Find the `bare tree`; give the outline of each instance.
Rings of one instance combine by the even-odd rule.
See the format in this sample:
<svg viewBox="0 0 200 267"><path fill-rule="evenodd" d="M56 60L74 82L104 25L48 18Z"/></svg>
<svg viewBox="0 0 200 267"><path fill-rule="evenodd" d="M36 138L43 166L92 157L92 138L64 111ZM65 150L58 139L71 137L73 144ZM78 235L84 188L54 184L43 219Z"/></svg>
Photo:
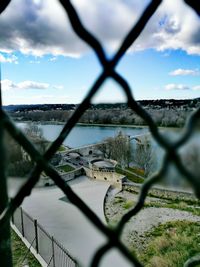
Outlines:
<svg viewBox="0 0 200 267"><path fill-rule="evenodd" d="M186 149L182 152L181 157L184 165L194 176L199 177L200 173L200 146L196 141L196 143L189 146L185 148Z"/></svg>
<svg viewBox="0 0 200 267"><path fill-rule="evenodd" d="M10 135L6 133L5 136L5 144L7 159L7 172L8 176L15 176L22 177L29 173L33 165L30 161L25 160L23 157L23 152L20 146Z"/></svg>
<svg viewBox="0 0 200 267"><path fill-rule="evenodd" d="M136 147L134 151L133 152L133 159L135 164L144 171L144 176L147 177L154 171L156 164L156 157L155 152L152 146L151 140L148 137L144 136L146 137L142 140L144 141L138 142L136 143Z"/></svg>
<svg viewBox="0 0 200 267"><path fill-rule="evenodd" d="M105 158L108 158L116 160L124 169L125 166L129 166L132 156L132 149L130 141L128 136L123 134L122 132L119 132L115 137L111 138L112 137L105 139L105 140L103 144L99 146L99 148L103 153Z"/></svg>
<svg viewBox="0 0 200 267"><path fill-rule="evenodd" d="M30 138L38 138L43 139L43 130L37 125L33 123L29 124L27 124L26 129L25 127L24 131Z"/></svg>
<svg viewBox="0 0 200 267"><path fill-rule="evenodd" d="M103 153L103 157L106 158L108 158L109 159L111 155L111 147L110 147L112 143L112 138L109 138L105 139L103 143L102 143L98 146L99 150Z"/></svg>

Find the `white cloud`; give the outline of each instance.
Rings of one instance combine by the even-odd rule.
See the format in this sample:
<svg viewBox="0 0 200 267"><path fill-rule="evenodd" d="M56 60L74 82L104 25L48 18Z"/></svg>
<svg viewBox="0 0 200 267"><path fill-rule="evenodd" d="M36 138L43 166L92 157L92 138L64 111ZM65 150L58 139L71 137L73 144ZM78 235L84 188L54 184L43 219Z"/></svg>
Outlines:
<svg viewBox="0 0 200 267"><path fill-rule="evenodd" d="M32 81L24 81L19 83L15 83L10 80L6 79L7 80L2 80L2 89L5 91L16 89L37 89L39 90L48 89L50 85L47 83L43 83Z"/></svg>
<svg viewBox="0 0 200 267"><path fill-rule="evenodd" d="M188 85L180 84L167 84L166 86L165 84L165 89L170 91L175 90L180 90L178 91L187 90L191 90L195 91L200 90L200 85L192 86L194 87L189 87Z"/></svg>
<svg viewBox="0 0 200 267"><path fill-rule="evenodd" d="M57 57L53 57L48 60L52 62L53 62L57 60Z"/></svg>
<svg viewBox="0 0 200 267"><path fill-rule="evenodd" d="M174 90L190 90L191 88L189 86L181 84L167 84L165 87L166 90L171 90L169 91Z"/></svg>
<svg viewBox="0 0 200 267"><path fill-rule="evenodd" d="M169 75L174 76L188 76L186 75L198 76L200 75L200 71L197 69L183 69L179 68L181 69L177 69L169 73Z"/></svg>
<svg viewBox="0 0 200 267"><path fill-rule="evenodd" d="M49 84L47 83L43 83L32 81L25 81L18 83L17 86L19 89L45 89L49 88Z"/></svg>
<svg viewBox="0 0 200 267"><path fill-rule="evenodd" d="M72 29L64 11L56 0L47 1L41 0L29 1L31 0L13 0L5 12L0 17L0 37L0 50L5 52L20 51L25 54L30 54L40 56L47 54L51 54L54 56L61 55L78 57L89 51L90 48L76 36ZM200 39L199 35L200 27L199 18L193 10L184 4L183 0L165 0L149 22L136 42L130 50L142 50L152 48L161 51L179 49L185 50L188 54L196 54L200 55ZM98 37L106 48L112 51L118 47L124 37L135 22L149 0L142 1L120 0L110 1L98 0L94 1L88 0L73 0L72 2L75 6L85 26Z"/></svg>
<svg viewBox="0 0 200 267"><path fill-rule="evenodd" d="M181 0L171 1L173 0L165 0L160 7L156 13L148 24L143 33L139 38L136 43L139 44L139 49L141 50L147 48L153 48L159 51L172 50L180 49L187 52L189 54L196 54L200 55L200 43L199 32L200 28L199 19L193 10L183 3L185 2Z"/></svg>
<svg viewBox="0 0 200 267"><path fill-rule="evenodd" d="M2 90L5 91L15 88L15 84L11 81L7 79L3 80L2 79L1 84Z"/></svg>
<svg viewBox="0 0 200 267"><path fill-rule="evenodd" d="M194 85L193 90L198 91L196 90L200 90L200 85L196 86L195 87Z"/></svg>
<svg viewBox="0 0 200 267"><path fill-rule="evenodd" d="M59 89L60 90L64 88L64 86L62 85L54 85L53 88L55 89Z"/></svg>
<svg viewBox="0 0 200 267"><path fill-rule="evenodd" d="M4 56L4 55L0 53L0 62L3 63L13 63L18 64L18 58L14 55L11 54L11 55Z"/></svg>
<svg viewBox="0 0 200 267"><path fill-rule="evenodd" d="M42 63L38 60L32 60L28 62L31 64L38 64Z"/></svg>
<svg viewBox="0 0 200 267"><path fill-rule="evenodd" d="M61 90L65 87L64 86L60 84L56 85L51 85L48 83L39 82L33 81L28 80L17 83L14 82L8 79L4 79L6 80L2 80L2 89L5 91L16 89L26 90L26 89L43 90L50 88L50 87L54 89Z"/></svg>

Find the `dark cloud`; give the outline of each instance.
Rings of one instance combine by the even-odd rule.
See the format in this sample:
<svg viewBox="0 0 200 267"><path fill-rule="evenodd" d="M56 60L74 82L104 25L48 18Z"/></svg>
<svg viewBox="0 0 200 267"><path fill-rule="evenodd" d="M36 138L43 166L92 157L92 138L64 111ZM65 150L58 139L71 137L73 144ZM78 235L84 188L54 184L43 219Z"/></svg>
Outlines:
<svg viewBox="0 0 200 267"><path fill-rule="evenodd" d="M75 56L79 56L88 51L88 46L80 40L72 30L66 15L62 8L58 5L58 1L54 0L49 1L13 0L5 12L0 17L0 50L5 52L20 51L25 54L31 54L40 56L46 54ZM194 12L184 5L182 1L164 1L162 5L150 21L142 34L132 48L132 50L141 50L149 48L153 48L157 50L174 49L181 49L186 51L191 54L200 54L200 44L199 29L200 27L198 19ZM112 1L97 0L93 1L89 0L74 0L73 2L85 26L101 40L106 48L113 51L120 45L121 41L138 18L145 6L149 1L116 0L114 5Z"/></svg>

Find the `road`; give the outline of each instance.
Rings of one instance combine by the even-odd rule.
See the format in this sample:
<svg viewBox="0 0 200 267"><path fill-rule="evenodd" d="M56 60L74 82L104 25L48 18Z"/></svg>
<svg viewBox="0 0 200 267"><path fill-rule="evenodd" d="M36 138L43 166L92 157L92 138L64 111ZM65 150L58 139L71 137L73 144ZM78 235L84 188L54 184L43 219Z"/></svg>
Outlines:
<svg viewBox="0 0 200 267"><path fill-rule="evenodd" d="M70 253L74 257L81 263L81 266L88 267L93 256L97 248L105 243L106 241L105 237L92 225L78 209L78 208L66 201L61 200L64 196L61 190L56 187L46 187L44 188L38 188L34 189L30 197L26 198L23 203L23 209L30 214L33 218L37 219L39 223L65 247ZM77 179L70 182L71 187L79 196L98 216L105 224L103 206L104 198L108 188L109 184L105 182L89 180L86 176L82 176ZM133 266L128 262L127 262L115 248L111 252L107 253L101 262L100 267L109 267L113 266L118 267L124 267Z"/></svg>

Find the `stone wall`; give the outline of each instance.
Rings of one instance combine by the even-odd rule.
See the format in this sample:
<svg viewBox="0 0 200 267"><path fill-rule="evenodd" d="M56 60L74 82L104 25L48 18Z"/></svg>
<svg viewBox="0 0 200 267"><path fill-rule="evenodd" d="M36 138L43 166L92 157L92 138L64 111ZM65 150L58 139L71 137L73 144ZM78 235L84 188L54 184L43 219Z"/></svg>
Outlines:
<svg viewBox="0 0 200 267"><path fill-rule="evenodd" d="M182 190L174 189L175 190L170 189L157 187L156 186L150 189L148 195L151 196L165 199L176 200L187 201L194 200L198 201L198 200L193 192L190 192ZM133 184L127 183L123 183L123 187L122 185L123 190L129 191L130 192L139 193L142 185L141 184L137 184L131 183Z"/></svg>
<svg viewBox="0 0 200 267"><path fill-rule="evenodd" d="M104 171L92 170L88 168L84 167L86 175L91 178L94 179L104 181L106 181L118 188L121 189L122 189L122 183L125 177L125 176L112 171Z"/></svg>
<svg viewBox="0 0 200 267"><path fill-rule="evenodd" d="M83 156L88 156L89 154L93 154L97 149L98 151L98 147L102 145L103 142L99 143L98 143L84 146L76 148L73 148L63 152L60 152L61 155L64 156L68 155L70 153L78 153L82 155Z"/></svg>
<svg viewBox="0 0 200 267"><path fill-rule="evenodd" d="M60 175L66 182L77 178L78 177L82 175L85 175L85 171L84 168L80 168L66 173L61 173L60 171ZM48 186L53 185L55 184L53 180L47 176L44 176L43 178L42 176L37 184L37 186Z"/></svg>

